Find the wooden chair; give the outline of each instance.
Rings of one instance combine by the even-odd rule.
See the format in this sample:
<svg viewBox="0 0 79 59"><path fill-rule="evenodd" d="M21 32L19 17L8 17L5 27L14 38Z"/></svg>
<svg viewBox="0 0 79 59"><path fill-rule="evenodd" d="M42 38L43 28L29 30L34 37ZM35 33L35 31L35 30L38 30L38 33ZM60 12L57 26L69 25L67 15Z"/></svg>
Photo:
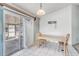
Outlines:
<svg viewBox="0 0 79 59"><path fill-rule="evenodd" d="M42 33L40 32L37 34L40 36L42 36Z"/></svg>
<svg viewBox="0 0 79 59"><path fill-rule="evenodd" d="M66 48L65 46L66 50L66 53L69 54L68 47L68 43L70 35L71 34L67 34L66 37L66 43L65 44ZM59 50L62 46L62 49L64 46L64 42L61 41L57 43L59 43ZM63 49L61 50L64 51Z"/></svg>
<svg viewBox="0 0 79 59"><path fill-rule="evenodd" d="M36 39L34 43L28 47L34 47L35 46L39 47L43 45L46 45L47 44L47 40L43 39L38 39L38 37L42 37L43 36L42 33L38 32L40 33L37 33Z"/></svg>
<svg viewBox="0 0 79 59"><path fill-rule="evenodd" d="M47 44L47 40L43 38L39 39L37 39L39 46L39 47L43 45L45 46ZM37 37L43 37L43 34L39 32L37 35Z"/></svg>

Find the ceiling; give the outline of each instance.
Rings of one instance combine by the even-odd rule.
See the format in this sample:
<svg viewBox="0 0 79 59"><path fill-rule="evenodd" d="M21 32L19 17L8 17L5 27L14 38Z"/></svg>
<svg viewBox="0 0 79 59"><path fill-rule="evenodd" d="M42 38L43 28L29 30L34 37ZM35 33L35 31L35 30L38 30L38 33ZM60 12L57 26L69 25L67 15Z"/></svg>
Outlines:
<svg viewBox="0 0 79 59"><path fill-rule="evenodd" d="M26 11L30 12L34 15L36 15L36 13L39 8L40 4L38 3L12 3L18 7L20 7L20 8L25 10ZM53 12L64 7L68 6L70 4L66 3L44 3L42 4L43 6L44 11L45 9L46 14Z"/></svg>

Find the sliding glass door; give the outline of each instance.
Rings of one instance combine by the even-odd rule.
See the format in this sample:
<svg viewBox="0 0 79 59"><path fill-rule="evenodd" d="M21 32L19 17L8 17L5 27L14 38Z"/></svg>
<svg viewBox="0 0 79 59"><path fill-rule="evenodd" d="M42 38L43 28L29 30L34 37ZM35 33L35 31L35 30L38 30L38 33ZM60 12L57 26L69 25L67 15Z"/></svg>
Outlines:
<svg viewBox="0 0 79 59"><path fill-rule="evenodd" d="M7 56L12 54L15 53L15 52L20 50L26 47L27 46L28 46L34 43L34 19L30 17L26 16L22 16L18 14L14 11L12 10L11 12L11 9L9 10L5 8L0 8L0 56L3 55L7 55Z"/></svg>
<svg viewBox="0 0 79 59"><path fill-rule="evenodd" d="M17 51L21 50L23 48L22 44L23 40L22 31L23 33L22 28L22 23L20 15L17 14L7 10L5 10L5 55L10 55L16 52Z"/></svg>

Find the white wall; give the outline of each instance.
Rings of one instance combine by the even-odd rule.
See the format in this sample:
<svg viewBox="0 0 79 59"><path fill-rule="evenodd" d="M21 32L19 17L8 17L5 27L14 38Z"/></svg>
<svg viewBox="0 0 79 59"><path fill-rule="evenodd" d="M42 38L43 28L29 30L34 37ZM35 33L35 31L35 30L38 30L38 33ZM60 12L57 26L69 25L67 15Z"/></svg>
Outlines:
<svg viewBox="0 0 79 59"><path fill-rule="evenodd" d="M71 33L71 12L72 6L70 6L72 5L68 6L64 8L59 10L46 15L42 17L41 16L40 23L40 32L47 33L59 32L67 34L68 33L72 34ZM56 20L57 21L57 25L55 29L53 26L53 25L48 24L48 20L52 20L50 21ZM69 43L71 44L71 37Z"/></svg>
<svg viewBox="0 0 79 59"><path fill-rule="evenodd" d="M79 43L79 24L78 26L79 22L79 6L73 5L72 8L72 41L73 45Z"/></svg>

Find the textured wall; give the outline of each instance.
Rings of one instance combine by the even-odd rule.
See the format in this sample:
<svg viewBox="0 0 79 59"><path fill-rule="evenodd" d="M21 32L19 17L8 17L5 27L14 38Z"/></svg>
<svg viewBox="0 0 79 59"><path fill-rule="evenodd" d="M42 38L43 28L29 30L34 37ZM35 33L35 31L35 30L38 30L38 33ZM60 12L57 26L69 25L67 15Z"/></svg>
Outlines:
<svg viewBox="0 0 79 59"><path fill-rule="evenodd" d="M72 8L72 41L73 45L79 43L79 6L75 5L73 5Z"/></svg>
<svg viewBox="0 0 79 59"><path fill-rule="evenodd" d="M64 8L51 13L44 16L40 19L40 32L47 33L49 34L50 32L50 34L54 32L55 33L56 32L65 34L70 33L71 35L71 6L68 6ZM48 21L57 21L56 28L55 28L53 24L48 24ZM71 40L69 43L71 44Z"/></svg>

